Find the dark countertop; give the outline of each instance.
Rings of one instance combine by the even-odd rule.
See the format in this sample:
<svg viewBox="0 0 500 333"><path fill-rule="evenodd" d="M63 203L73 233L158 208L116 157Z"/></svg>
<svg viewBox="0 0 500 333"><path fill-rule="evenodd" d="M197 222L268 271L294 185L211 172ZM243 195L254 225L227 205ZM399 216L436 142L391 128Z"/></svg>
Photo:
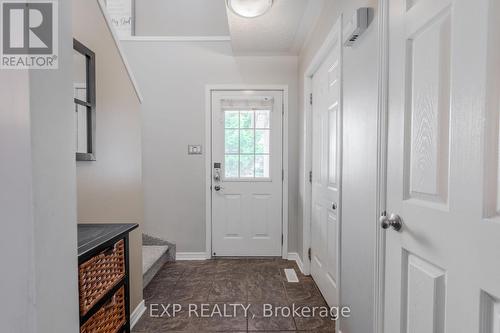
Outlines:
<svg viewBox="0 0 500 333"><path fill-rule="evenodd" d="M131 231L137 228L139 224L78 224L78 257L80 258L100 246L114 239L120 238Z"/></svg>

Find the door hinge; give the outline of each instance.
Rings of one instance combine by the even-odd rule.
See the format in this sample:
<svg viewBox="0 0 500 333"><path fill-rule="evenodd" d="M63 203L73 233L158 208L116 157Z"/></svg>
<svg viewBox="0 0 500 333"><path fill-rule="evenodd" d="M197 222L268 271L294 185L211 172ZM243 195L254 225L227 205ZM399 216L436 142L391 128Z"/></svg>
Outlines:
<svg viewBox="0 0 500 333"><path fill-rule="evenodd" d="M313 177L313 173L311 170L309 173L309 182L312 183Z"/></svg>
<svg viewBox="0 0 500 333"><path fill-rule="evenodd" d="M284 181L285 173L283 168L282 171L282 181Z"/></svg>
<svg viewBox="0 0 500 333"><path fill-rule="evenodd" d="M308 250L308 258L310 262L312 258L312 250L310 247Z"/></svg>
<svg viewBox="0 0 500 333"><path fill-rule="evenodd" d="M313 95L314 94L310 93L310 105L313 105Z"/></svg>
<svg viewBox="0 0 500 333"><path fill-rule="evenodd" d="M282 233L281 239L281 243L283 246L284 242L284 237Z"/></svg>

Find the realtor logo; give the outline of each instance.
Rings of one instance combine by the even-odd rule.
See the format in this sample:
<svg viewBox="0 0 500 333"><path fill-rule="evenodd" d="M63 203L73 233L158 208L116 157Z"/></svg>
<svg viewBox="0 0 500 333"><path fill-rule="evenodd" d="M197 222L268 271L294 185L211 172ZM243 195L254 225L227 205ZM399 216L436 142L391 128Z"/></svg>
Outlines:
<svg viewBox="0 0 500 333"><path fill-rule="evenodd" d="M58 66L58 59L57 55L58 49L57 8L58 3L54 1L24 1L0 0L1 8L1 57L0 68L7 69L56 69Z"/></svg>

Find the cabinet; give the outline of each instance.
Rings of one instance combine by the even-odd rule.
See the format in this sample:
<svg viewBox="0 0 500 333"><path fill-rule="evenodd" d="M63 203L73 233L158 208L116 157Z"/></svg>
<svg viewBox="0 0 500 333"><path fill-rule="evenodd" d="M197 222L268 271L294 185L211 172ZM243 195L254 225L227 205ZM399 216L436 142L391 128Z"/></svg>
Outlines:
<svg viewBox="0 0 500 333"><path fill-rule="evenodd" d="M139 226L136 224L79 224L78 229L78 264L80 327L80 333L113 333L130 332L129 262L129 233Z"/></svg>

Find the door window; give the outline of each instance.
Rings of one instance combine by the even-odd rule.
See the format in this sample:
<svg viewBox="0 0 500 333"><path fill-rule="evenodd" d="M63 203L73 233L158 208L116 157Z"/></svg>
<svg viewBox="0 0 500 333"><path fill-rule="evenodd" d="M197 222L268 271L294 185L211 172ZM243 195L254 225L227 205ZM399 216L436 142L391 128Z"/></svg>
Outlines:
<svg viewBox="0 0 500 333"><path fill-rule="evenodd" d="M224 174L226 179L265 179L270 177L270 134L271 110L228 110L224 112L224 131L225 155Z"/></svg>

